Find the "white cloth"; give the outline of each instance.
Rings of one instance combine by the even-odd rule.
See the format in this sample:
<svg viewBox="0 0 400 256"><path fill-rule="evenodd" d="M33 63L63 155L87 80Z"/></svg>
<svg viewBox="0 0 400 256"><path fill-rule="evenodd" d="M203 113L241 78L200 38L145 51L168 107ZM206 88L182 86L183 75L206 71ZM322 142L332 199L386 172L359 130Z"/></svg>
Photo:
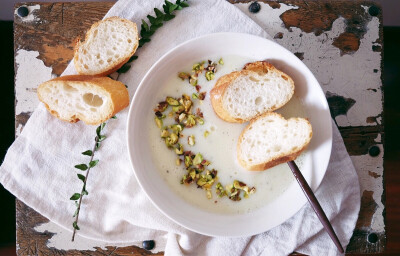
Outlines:
<svg viewBox="0 0 400 256"><path fill-rule="evenodd" d="M175 224L156 209L142 191L131 170L125 143L125 128L128 109L118 114L118 119L112 120L107 124L105 132L108 136L95 156L100 162L91 172L87 186L89 196L84 197L79 220L80 230L77 235L104 241L121 243L152 239L156 240L167 239L166 248L166 255L192 255L196 254L219 255L286 255L294 251L315 255L336 255L338 252L309 205L305 205L297 214L281 225L267 232L252 237L236 238L216 238L199 235ZM88 158L80 153L92 147L96 128L82 123L70 124L60 121L49 114L41 103L34 112L20 135L9 149L0 171L0 181L4 187L25 203L54 222L72 231L73 213L76 207L68 198L75 192L80 192L82 184L76 177L75 164L86 162ZM133 63L128 73L120 75L119 80L128 85L131 97L142 78L151 65L167 51L176 45L194 37L210 33L228 31L249 33L269 38L265 31L233 5L223 0L190 1L190 7L176 13L176 18L168 22L153 35L151 42L137 51L139 59ZM343 245L347 245L354 229L360 206L360 196L358 178L336 127L333 123L333 148L330 163L324 179L316 194ZM162 0L142 1L120 0L105 16L120 16L141 24L141 19L153 11L154 7L161 8ZM64 74L75 72L71 64Z"/></svg>

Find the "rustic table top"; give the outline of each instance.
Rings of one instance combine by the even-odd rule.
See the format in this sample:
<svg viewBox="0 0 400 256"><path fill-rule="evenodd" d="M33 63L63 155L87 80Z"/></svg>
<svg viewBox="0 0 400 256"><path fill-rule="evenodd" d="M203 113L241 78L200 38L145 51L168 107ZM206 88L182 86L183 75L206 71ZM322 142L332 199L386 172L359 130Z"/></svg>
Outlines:
<svg viewBox="0 0 400 256"><path fill-rule="evenodd" d="M362 1L333 1L311 2L295 0L273 1L259 1L261 8L258 13L249 13L250 0L229 0L258 23L280 44L291 51L309 67L320 83L327 97L332 116L339 128L349 153L357 170L361 186L361 209L354 233L346 252L350 254L383 252L386 244L385 225L385 205L383 157L383 137L382 46L382 18L381 9L372 2ZM77 37L83 37L86 30L112 7L113 3L78 3L35 3L17 4L15 8L14 33L15 63L15 120L16 136L20 133L38 103L36 89L38 84L61 74L73 56L73 43ZM17 249L18 255L52 255L56 254L75 255L129 255L163 254L164 244L158 244L152 252L139 248L140 244L110 244L93 241L79 237L75 243L70 242L71 234L39 214L17 199L16 203ZM16 10L21 6L28 6L29 14L25 17L19 17Z"/></svg>

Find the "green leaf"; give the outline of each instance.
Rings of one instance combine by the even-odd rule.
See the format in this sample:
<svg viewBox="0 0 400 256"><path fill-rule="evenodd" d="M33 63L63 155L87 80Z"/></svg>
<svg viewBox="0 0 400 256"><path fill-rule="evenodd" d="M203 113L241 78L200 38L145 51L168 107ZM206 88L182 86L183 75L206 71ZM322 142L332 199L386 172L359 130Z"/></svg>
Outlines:
<svg viewBox="0 0 400 256"><path fill-rule="evenodd" d="M152 41L150 39L146 38L141 38L139 41L139 47L141 47L146 43Z"/></svg>
<svg viewBox="0 0 400 256"><path fill-rule="evenodd" d="M154 33L155 31L153 26L153 30L150 30L150 29L147 31L141 31L141 37L144 38L150 38Z"/></svg>
<svg viewBox="0 0 400 256"><path fill-rule="evenodd" d="M130 63L138 58L138 56L133 55L128 61L127 63Z"/></svg>
<svg viewBox="0 0 400 256"><path fill-rule="evenodd" d="M80 170L84 171L88 169L88 166L85 164L78 164L80 165L75 165L75 169L76 168Z"/></svg>
<svg viewBox="0 0 400 256"><path fill-rule="evenodd" d="M124 84L127 89L129 87L125 84Z"/></svg>
<svg viewBox="0 0 400 256"><path fill-rule="evenodd" d="M102 130L101 126L101 125L97 127L96 132L97 136L100 136L101 132L101 128Z"/></svg>
<svg viewBox="0 0 400 256"><path fill-rule="evenodd" d="M98 150L100 146L100 143L98 141L96 144L95 150Z"/></svg>
<svg viewBox="0 0 400 256"><path fill-rule="evenodd" d="M171 4L173 5L169 6L169 13L171 13L176 9L178 8L178 5L176 4Z"/></svg>
<svg viewBox="0 0 400 256"><path fill-rule="evenodd" d="M88 195L88 192L85 190L83 190L82 193L82 195Z"/></svg>
<svg viewBox="0 0 400 256"><path fill-rule="evenodd" d="M165 4L162 6L165 13L168 14L169 14L169 5Z"/></svg>
<svg viewBox="0 0 400 256"><path fill-rule="evenodd" d="M75 206L78 207L79 207L79 205L78 201L75 201Z"/></svg>
<svg viewBox="0 0 400 256"><path fill-rule="evenodd" d="M156 24L157 23L157 19L154 17L150 15L147 15L148 20L149 18L150 24Z"/></svg>
<svg viewBox="0 0 400 256"><path fill-rule="evenodd" d="M81 174L77 174L78 178L81 180L83 181L81 182L85 182L85 176Z"/></svg>
<svg viewBox="0 0 400 256"><path fill-rule="evenodd" d="M100 142L106 139L106 136L105 135L101 135L98 140L98 142Z"/></svg>
<svg viewBox="0 0 400 256"><path fill-rule="evenodd" d="M154 11L157 17L163 17L164 16L163 11L162 13L159 9L155 8L154 7Z"/></svg>
<svg viewBox="0 0 400 256"><path fill-rule="evenodd" d="M144 30L149 30L149 26L146 22L146 21L142 19L142 28L146 29Z"/></svg>
<svg viewBox="0 0 400 256"><path fill-rule="evenodd" d="M81 195L79 193L75 193L71 196L70 200L75 200L79 199Z"/></svg>
<svg viewBox="0 0 400 256"><path fill-rule="evenodd" d="M88 150L81 153L84 155L91 156L92 155L92 151L90 150Z"/></svg>
<svg viewBox="0 0 400 256"><path fill-rule="evenodd" d="M105 121L104 123L101 124L101 129L103 130L106 125Z"/></svg>
<svg viewBox="0 0 400 256"><path fill-rule="evenodd" d="M80 230L79 226L78 226L76 221L74 221L73 224L73 228L77 230Z"/></svg>
<svg viewBox="0 0 400 256"><path fill-rule="evenodd" d="M117 116L113 116L113 117L110 118L112 119L117 119Z"/></svg>
<svg viewBox="0 0 400 256"><path fill-rule="evenodd" d="M181 7L186 8L184 7L189 7L189 4L185 2L181 2L180 5Z"/></svg>
<svg viewBox="0 0 400 256"><path fill-rule="evenodd" d="M125 73L129 70L131 66L128 64L124 64L121 68L116 71L121 74L121 73Z"/></svg>
<svg viewBox="0 0 400 256"><path fill-rule="evenodd" d="M176 16L171 14L166 14L164 17L164 21L168 21L174 18Z"/></svg>
<svg viewBox="0 0 400 256"><path fill-rule="evenodd" d="M150 31L154 31L163 26L163 24L161 23L157 24L153 24L150 29Z"/></svg>
<svg viewBox="0 0 400 256"><path fill-rule="evenodd" d="M91 167L95 167L99 161L100 160L94 160L90 162L89 165Z"/></svg>

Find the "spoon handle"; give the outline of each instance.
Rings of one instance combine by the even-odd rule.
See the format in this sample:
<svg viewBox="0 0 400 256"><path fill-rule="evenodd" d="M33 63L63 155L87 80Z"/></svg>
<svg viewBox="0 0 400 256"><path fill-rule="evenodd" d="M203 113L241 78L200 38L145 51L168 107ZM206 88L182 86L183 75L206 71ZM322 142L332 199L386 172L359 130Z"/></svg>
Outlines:
<svg viewBox="0 0 400 256"><path fill-rule="evenodd" d="M298 167L294 161L289 161L288 164L294 175L296 179L312 207L320 221L331 238L335 244L340 253L344 253L344 250L335 232L334 231L330 222L326 216L318 201L307 182L300 171Z"/></svg>

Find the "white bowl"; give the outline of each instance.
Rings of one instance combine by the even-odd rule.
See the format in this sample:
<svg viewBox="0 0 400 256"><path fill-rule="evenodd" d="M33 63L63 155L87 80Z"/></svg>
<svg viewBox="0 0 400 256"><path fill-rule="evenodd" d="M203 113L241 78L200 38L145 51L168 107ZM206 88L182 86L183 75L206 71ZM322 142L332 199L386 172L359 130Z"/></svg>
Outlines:
<svg viewBox="0 0 400 256"><path fill-rule="evenodd" d="M267 60L292 77L295 83L296 95L302 100L313 128L313 136L307 152L311 159L302 168L302 172L314 192L318 188L325 174L330 157L332 142L332 132L330 112L325 96L317 80L303 62L290 52L275 42L253 35L238 33L215 33L190 40L176 47L168 52L152 66L141 82L135 94L130 107L127 126L127 139L129 155L136 178L144 191L157 208L175 222L195 232L211 236L226 236L233 237L254 235L268 230L284 222L296 213L307 201L298 184L294 181L285 192L266 206L246 214L228 215L207 212L189 204L177 195L162 178L152 161L151 152L147 138L148 123L140 120L147 120L145 115L149 113L143 109L153 109L154 97L159 89L160 83L171 74L178 72L177 67L183 63L189 64L200 59L206 59L211 56L241 55L250 59Z"/></svg>

